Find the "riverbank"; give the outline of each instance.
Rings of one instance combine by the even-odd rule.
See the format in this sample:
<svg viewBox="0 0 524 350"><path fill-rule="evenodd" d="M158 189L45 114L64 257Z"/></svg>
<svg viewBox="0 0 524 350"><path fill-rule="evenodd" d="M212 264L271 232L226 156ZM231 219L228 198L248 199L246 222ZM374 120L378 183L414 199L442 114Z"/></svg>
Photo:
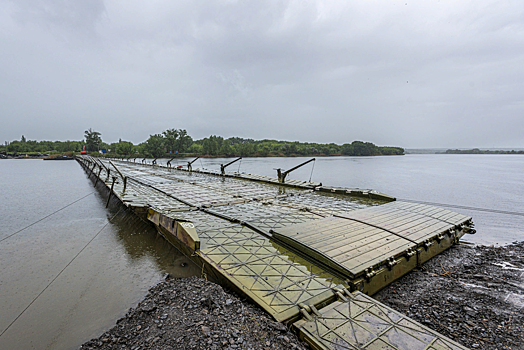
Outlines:
<svg viewBox="0 0 524 350"><path fill-rule="evenodd" d="M75 153L73 152L67 152L47 154L43 154L39 152L19 153L13 153L9 154L4 152L5 153L0 153L0 159L33 159L56 160L61 160L67 158L68 160L72 160Z"/></svg>
<svg viewBox="0 0 524 350"><path fill-rule="evenodd" d="M373 296L378 300L413 319L472 349L524 349L524 241L501 247L485 246L472 247L464 245L456 245Z"/></svg>
<svg viewBox="0 0 524 350"><path fill-rule="evenodd" d="M427 326L472 349L524 349L524 320L523 316L524 296L524 242L503 247L471 246L461 245L455 246L394 283L374 296L378 300ZM259 307L224 290L218 285L196 277L182 279L168 279L151 288L144 300L135 308L130 310L125 317L117 321L117 325L98 338L85 343L81 349L109 349L123 347L133 349L307 349L308 345L299 341L296 336L283 325L274 321Z"/></svg>
<svg viewBox="0 0 524 350"><path fill-rule="evenodd" d="M307 345L301 342L283 324L275 322L259 307L224 290L221 286L197 277L174 279L169 278L150 289L148 294L138 306L127 313L125 317L117 321L117 325L99 337L84 344L80 349L106 349L123 348L136 350L141 349L280 349L307 349Z"/></svg>

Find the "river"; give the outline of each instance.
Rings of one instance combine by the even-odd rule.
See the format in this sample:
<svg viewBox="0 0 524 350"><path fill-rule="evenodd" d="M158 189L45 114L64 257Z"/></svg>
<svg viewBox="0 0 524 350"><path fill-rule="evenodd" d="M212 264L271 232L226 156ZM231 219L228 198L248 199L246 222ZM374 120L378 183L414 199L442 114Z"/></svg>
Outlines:
<svg viewBox="0 0 524 350"><path fill-rule="evenodd" d="M113 203L106 209L106 196L98 192L79 165L75 161L0 160L0 177L2 184L0 199L0 330L0 349L72 349L109 328L145 295L149 286L159 281L165 273L180 277L200 274L199 269L166 242L147 224ZM342 157L320 158L290 174L290 178L318 181L326 185L371 188L398 198L513 212L524 212L524 155L407 155L386 157ZM478 234L465 236L465 240L478 244L504 244L517 240L524 240L524 216L449 208L473 217ZM274 176L276 167L288 169L308 158L247 158L232 165L227 169ZM201 159L192 166L215 169L232 159ZM185 158L171 164L186 165ZM69 204L67 208L51 214Z"/></svg>

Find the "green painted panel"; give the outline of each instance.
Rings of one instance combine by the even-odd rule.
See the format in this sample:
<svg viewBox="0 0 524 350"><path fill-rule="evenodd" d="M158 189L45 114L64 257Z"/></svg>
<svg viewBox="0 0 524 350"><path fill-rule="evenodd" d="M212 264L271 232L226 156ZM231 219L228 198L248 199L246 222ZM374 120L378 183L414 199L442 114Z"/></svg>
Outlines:
<svg viewBox="0 0 524 350"><path fill-rule="evenodd" d="M277 240L281 240L300 251L304 252L323 264L331 267L349 277L354 278L364 273L366 269L370 268L402 253L415 245L407 240L381 229L358 222L348 220L344 218L335 218L331 217L314 221L310 223L305 223L274 230L273 235Z"/></svg>
<svg viewBox="0 0 524 350"><path fill-rule="evenodd" d="M414 321L360 292L356 292L347 296L347 301L336 301L320 310L317 315L312 314L310 320L301 320L294 323L301 337L317 349L331 349L335 350L352 349L374 350L383 349L406 350L444 349L449 350L463 350L467 348Z"/></svg>
<svg viewBox="0 0 524 350"><path fill-rule="evenodd" d="M246 227L239 224L237 225L199 232L199 236L202 242L200 254L206 261L277 319L282 321L297 316L299 312L298 303L303 303L323 295L317 302L324 302L333 296L332 288L343 281L332 275L314 267L309 263L275 243Z"/></svg>

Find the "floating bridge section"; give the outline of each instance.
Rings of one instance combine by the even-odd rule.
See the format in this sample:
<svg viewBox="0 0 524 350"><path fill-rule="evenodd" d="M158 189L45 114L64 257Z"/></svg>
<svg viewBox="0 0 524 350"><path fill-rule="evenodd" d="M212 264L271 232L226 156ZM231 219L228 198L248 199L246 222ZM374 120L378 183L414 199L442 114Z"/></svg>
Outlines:
<svg viewBox="0 0 524 350"><path fill-rule="evenodd" d="M369 296L419 265L453 245L464 234L474 232L471 218L451 211L426 205L395 201L393 197L371 190L326 187L318 183L288 180L284 185L274 178L248 174L224 173L201 169L190 171L166 167L82 156L77 158L89 174L94 174L97 182L102 181L122 203L153 223L164 237L199 265L209 277L249 297L279 321L292 324L301 337L316 349L465 349L462 346L374 300Z"/></svg>

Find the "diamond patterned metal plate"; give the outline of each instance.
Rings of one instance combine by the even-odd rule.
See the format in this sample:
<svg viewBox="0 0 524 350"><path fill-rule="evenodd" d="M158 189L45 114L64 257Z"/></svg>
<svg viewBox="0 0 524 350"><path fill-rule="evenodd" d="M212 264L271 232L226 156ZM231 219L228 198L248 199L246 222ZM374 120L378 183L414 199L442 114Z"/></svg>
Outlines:
<svg viewBox="0 0 524 350"><path fill-rule="evenodd" d="M284 187L272 184L247 181L239 178L219 177L214 175L191 172L193 173L166 168L141 165L119 162L117 166L120 172L129 177L146 185L151 186L182 200L196 206L214 206L253 200L259 201L277 198L281 196L298 195L311 190L304 190Z"/></svg>
<svg viewBox="0 0 524 350"><path fill-rule="evenodd" d="M190 207L179 201L160 192L132 181L128 181L126 190L123 194L123 185L120 181L115 184L115 193L118 193L123 202L133 206L148 206L156 208L159 210L189 210Z"/></svg>
<svg viewBox="0 0 524 350"><path fill-rule="evenodd" d="M433 207L399 202L368 209L357 210L380 203L367 200L355 200L339 195L314 193L263 183L253 183L235 178L220 178L207 174L190 173L156 167L118 163L120 172L141 182L128 181L125 193L122 178L118 178L115 184L115 193L126 203L136 206L149 206L161 214L182 222L190 220L198 234L201 245L196 253L204 263L213 266L210 270L251 298L279 321L296 320L308 308L314 312L311 316L293 323L302 337L317 349L346 349L449 350L465 348L359 292L335 299L338 288L347 286L342 280L289 251L283 246L254 231L249 226L268 232L273 230L297 239L297 228L303 233L299 240L315 249L331 249L335 257L348 255L343 249L354 247L357 257L347 256L348 261L354 259L357 266L367 254L375 254L380 249L364 250L361 243L376 245L385 238L384 232L400 227L406 228L410 220L427 231L435 226L423 226L424 222L439 221L451 225L461 225L468 217ZM212 206L212 211L196 210L201 205ZM348 240L343 247L337 247L341 238ZM238 221L248 222L251 226L241 225ZM367 221L377 224L365 226ZM353 236L360 238L351 242ZM194 206L189 206L176 198Z"/></svg>
<svg viewBox="0 0 524 350"><path fill-rule="evenodd" d="M354 210L366 208L375 205L383 204L384 203L367 199L349 197L335 194L329 194L318 192L311 193L306 193L299 196L289 196L278 200L278 204L302 207L306 207L311 211L325 216L338 215Z"/></svg>
<svg viewBox="0 0 524 350"><path fill-rule="evenodd" d="M337 301L320 310L318 315L313 315L311 320L300 320L294 324L304 339L318 349L329 349L338 350L355 349L376 350L380 349L403 350L462 350L467 349L455 342L397 312L362 293L356 292L347 296L348 301Z"/></svg>
<svg viewBox="0 0 524 350"><path fill-rule="evenodd" d="M200 254L207 263L211 265L278 320L283 321L299 314L298 303L319 303L333 297L332 288L343 281L307 262L261 235L244 226L237 225L216 229L212 229L198 234L202 242Z"/></svg>

